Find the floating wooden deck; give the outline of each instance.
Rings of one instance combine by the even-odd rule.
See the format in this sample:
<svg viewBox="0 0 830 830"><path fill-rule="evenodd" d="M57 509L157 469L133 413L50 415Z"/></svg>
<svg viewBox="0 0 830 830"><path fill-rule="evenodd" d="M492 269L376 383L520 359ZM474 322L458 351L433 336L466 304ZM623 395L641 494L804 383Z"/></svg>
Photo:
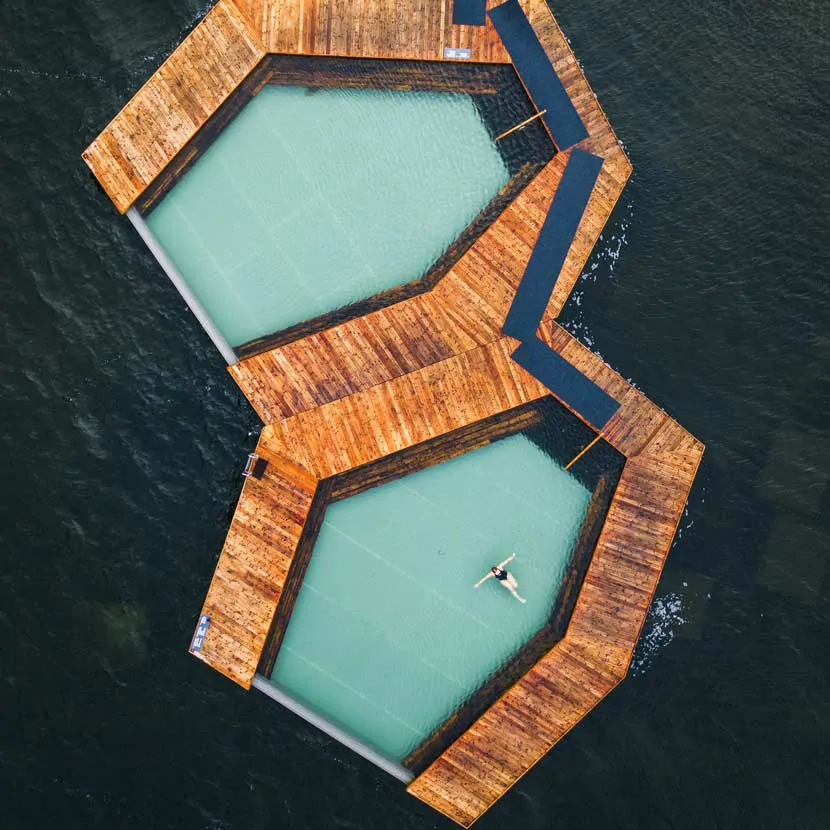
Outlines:
<svg viewBox="0 0 830 830"><path fill-rule="evenodd" d="M82 156L120 212L126 211L268 53L324 56L444 61L453 59L445 56L444 47L470 49L470 61L482 63L510 62L491 24L481 27L451 25L451 0L415 0L411 3L400 0L221 0L85 151ZM496 5L497 0L488 0L488 6Z"/></svg>
<svg viewBox="0 0 830 830"><path fill-rule="evenodd" d="M331 479L552 394L510 358L518 342L502 335L501 328L565 168L569 152L561 152L545 166L430 291L241 360L228 370L265 423L256 452L269 462L263 479L247 479L202 610L212 621L197 656L247 689L257 671L294 567L306 556L313 501ZM627 459L564 638L411 782L407 790L463 826L469 826L624 677L704 449L697 440L555 322L631 173L631 166L544 0L519 1L589 134L577 146L604 159L602 168L538 331L544 342L621 404L603 430L604 438ZM470 62L510 62L492 26L452 26L452 0L221 0L83 155L119 210L127 211L268 53L431 60L446 60L445 47L468 49Z"/></svg>
<svg viewBox="0 0 830 830"><path fill-rule="evenodd" d="M318 480L297 464L269 448L266 442L260 442L259 454L268 464L262 479L247 478L220 557L220 565L214 573L203 610L211 619L208 642L203 647L202 658L236 683L249 688L264 647L262 631L268 631L277 608L293 558L299 546L317 487ZM268 557L262 556L263 550L268 550Z"/></svg>
<svg viewBox="0 0 830 830"><path fill-rule="evenodd" d="M482 27L452 25L452 0L311 0L238 0L238 4L257 30L267 51L277 53L431 60L445 60L444 47L471 49L471 59L480 62L508 62L507 55L489 21ZM498 0L488 0L488 8L497 5Z"/></svg>

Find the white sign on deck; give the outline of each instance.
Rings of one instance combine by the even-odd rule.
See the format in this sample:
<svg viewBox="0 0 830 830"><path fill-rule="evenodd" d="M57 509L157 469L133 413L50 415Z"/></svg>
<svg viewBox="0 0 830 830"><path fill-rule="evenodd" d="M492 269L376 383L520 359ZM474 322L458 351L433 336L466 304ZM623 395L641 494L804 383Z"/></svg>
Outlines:
<svg viewBox="0 0 830 830"><path fill-rule="evenodd" d="M200 652L211 621L210 615L202 614L191 644L190 650L193 654Z"/></svg>
<svg viewBox="0 0 830 830"><path fill-rule="evenodd" d="M449 47L445 46L443 51L444 59L464 59L468 60L471 59L471 48L463 48Z"/></svg>

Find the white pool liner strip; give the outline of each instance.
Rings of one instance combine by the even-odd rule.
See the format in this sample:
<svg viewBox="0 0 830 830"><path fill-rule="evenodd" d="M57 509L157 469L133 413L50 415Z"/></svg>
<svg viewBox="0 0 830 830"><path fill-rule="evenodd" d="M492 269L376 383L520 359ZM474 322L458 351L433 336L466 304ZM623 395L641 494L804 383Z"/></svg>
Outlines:
<svg viewBox="0 0 830 830"><path fill-rule="evenodd" d="M141 215L134 206L127 211L126 216L133 225L160 265L181 295L194 315L222 355L228 365L236 364L238 359L233 349L213 322L210 317L191 290L174 264L170 259Z"/></svg>
<svg viewBox="0 0 830 830"><path fill-rule="evenodd" d="M253 678L252 686L257 689L375 765L407 785L415 776L403 766L384 756L297 701L285 692L275 687L264 677L258 674Z"/></svg>

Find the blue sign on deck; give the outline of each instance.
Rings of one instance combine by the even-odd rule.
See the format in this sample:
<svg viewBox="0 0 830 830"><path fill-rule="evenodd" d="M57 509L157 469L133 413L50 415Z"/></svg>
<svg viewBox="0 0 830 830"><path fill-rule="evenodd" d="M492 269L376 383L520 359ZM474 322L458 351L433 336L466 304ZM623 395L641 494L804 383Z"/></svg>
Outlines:
<svg viewBox="0 0 830 830"><path fill-rule="evenodd" d="M191 644L190 651L193 653L198 653L200 652L212 618L207 613L200 616L198 625Z"/></svg>

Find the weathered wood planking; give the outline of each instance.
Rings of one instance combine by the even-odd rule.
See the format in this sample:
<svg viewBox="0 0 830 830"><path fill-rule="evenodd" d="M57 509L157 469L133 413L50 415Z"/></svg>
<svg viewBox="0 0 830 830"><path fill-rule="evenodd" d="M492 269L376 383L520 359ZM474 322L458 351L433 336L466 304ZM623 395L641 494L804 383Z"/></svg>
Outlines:
<svg viewBox="0 0 830 830"><path fill-rule="evenodd" d="M464 352L327 404L266 426L262 435L273 449L290 457L320 479L339 474L362 465L549 394L541 384L514 364L510 357L511 346L505 338Z"/></svg>
<svg viewBox="0 0 830 830"><path fill-rule="evenodd" d="M411 784L407 790L467 828L537 762L624 677L666 559L702 453L699 444L693 452L682 446L683 437L675 435L682 460L674 466L663 451L654 455L649 451L628 460L624 469L579 596L566 637L549 652ZM688 457L694 458L694 466L687 466Z"/></svg>
<svg viewBox="0 0 830 830"><path fill-rule="evenodd" d="M629 456L591 562L566 637L408 787L409 791L462 825L469 826L568 731L625 675L703 453L703 445L558 326L552 338L553 345L592 379L625 402L609 429L608 441Z"/></svg>
<svg viewBox="0 0 830 830"><path fill-rule="evenodd" d="M246 482L203 609L212 622L198 656L241 685L250 686L320 481L435 440L548 394L542 386L509 359L514 342L500 336L500 328L567 160L562 153L534 179L431 291L257 355L233 368L231 372L266 423L257 451L270 462L263 479ZM541 335L566 359L622 403L605 430L606 440L628 459L574 609L567 635L515 684L410 785L409 791L467 827L520 777L624 676L702 455L703 445L554 322L631 173L630 165L544 0L519 0L590 134L579 146L605 159L600 177L557 282L543 322ZM510 62L492 27L452 27L451 0L416 0L402 9L399 0L222 0L86 151L83 156L119 209L125 212L269 51L300 55L443 60L445 46L470 49L472 61Z"/></svg>
<svg viewBox="0 0 830 830"><path fill-rule="evenodd" d="M559 155L546 166L446 274L431 293L423 294L230 365L229 372L265 423L270 423L355 393L499 338L501 325L531 253L566 161Z"/></svg>
<svg viewBox="0 0 830 830"><path fill-rule="evenodd" d="M201 613L210 615L211 621L204 643L196 656L245 688L249 688L268 637L270 628L295 552L300 541L318 483L316 478L294 462L272 450L265 441L260 441L256 452L269 463L262 479L247 477Z"/></svg>
<svg viewBox="0 0 830 830"><path fill-rule="evenodd" d="M232 0L220 0L214 7L84 152L83 158L121 213L125 212L252 70L264 55L265 51Z"/></svg>
<svg viewBox="0 0 830 830"><path fill-rule="evenodd" d="M235 0L260 34L268 52L282 53L434 60L444 60L444 46L470 49L472 61L508 63L509 59L489 20L484 27L452 26L452 0L329 0ZM488 8L498 4L499 0L488 0Z"/></svg>

